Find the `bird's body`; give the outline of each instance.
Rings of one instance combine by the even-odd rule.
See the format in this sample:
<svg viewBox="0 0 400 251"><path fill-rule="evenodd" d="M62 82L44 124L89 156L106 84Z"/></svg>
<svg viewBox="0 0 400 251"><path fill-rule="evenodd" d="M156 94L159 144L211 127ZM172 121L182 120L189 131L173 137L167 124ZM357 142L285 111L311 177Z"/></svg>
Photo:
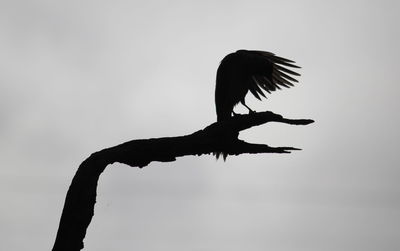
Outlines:
<svg viewBox="0 0 400 251"><path fill-rule="evenodd" d="M240 50L227 55L222 61L217 71L215 97L217 117L217 121L222 121L231 117L234 106L240 102L248 108L245 102L245 96L249 90L256 98L261 99L260 95L265 97L263 91L270 92L280 88L293 86L293 83L298 81L291 76L299 76L299 74L286 68L287 67L300 68L292 63L295 63L290 60L275 56L273 53L261 51Z"/></svg>

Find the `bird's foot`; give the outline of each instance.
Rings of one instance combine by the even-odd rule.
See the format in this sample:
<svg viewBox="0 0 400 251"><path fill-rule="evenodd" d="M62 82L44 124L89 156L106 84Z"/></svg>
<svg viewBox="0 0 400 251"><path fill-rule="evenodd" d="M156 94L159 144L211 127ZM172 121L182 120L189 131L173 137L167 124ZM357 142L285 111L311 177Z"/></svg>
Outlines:
<svg viewBox="0 0 400 251"><path fill-rule="evenodd" d="M243 105L244 106L248 109L249 113L247 114L251 114L256 112L254 111L248 106L246 104L244 101L241 102Z"/></svg>

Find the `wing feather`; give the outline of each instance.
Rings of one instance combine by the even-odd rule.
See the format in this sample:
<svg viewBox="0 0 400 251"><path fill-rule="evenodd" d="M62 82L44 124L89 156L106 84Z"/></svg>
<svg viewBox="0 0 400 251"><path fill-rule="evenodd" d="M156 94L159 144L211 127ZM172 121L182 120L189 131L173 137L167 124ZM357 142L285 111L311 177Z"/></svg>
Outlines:
<svg viewBox="0 0 400 251"><path fill-rule="evenodd" d="M289 88L295 84L293 83L298 83L298 80L294 78L301 75L291 69L299 69L300 67L296 65L294 61L286 58L277 56L270 52L262 51L240 50L235 53L241 56L246 66L246 73L251 82L248 87L250 91L256 98L260 99L260 95L265 97L263 90L269 93L283 87Z"/></svg>
<svg viewBox="0 0 400 251"><path fill-rule="evenodd" d="M296 72L290 70L277 64L275 66L278 70L291 74L296 76L300 76L300 74Z"/></svg>
<svg viewBox="0 0 400 251"><path fill-rule="evenodd" d="M257 85L257 86L263 88L259 90L261 91L263 90L269 93L271 93L271 88L274 88L274 86L268 79L263 76L255 75L256 76L252 76L252 78Z"/></svg>
<svg viewBox="0 0 400 251"><path fill-rule="evenodd" d="M280 75L284 78L290 81L298 83L298 80L297 80L290 76L282 72L280 72Z"/></svg>
<svg viewBox="0 0 400 251"><path fill-rule="evenodd" d="M268 84L264 87L269 88L269 94L270 92L270 91L274 91L276 90L276 86L274 85L270 79L265 76L262 76L263 80Z"/></svg>
<svg viewBox="0 0 400 251"><path fill-rule="evenodd" d="M250 92L258 99L261 100L261 98L258 94L256 90L253 88L249 88Z"/></svg>
<svg viewBox="0 0 400 251"><path fill-rule="evenodd" d="M261 87L264 85L260 82L259 82L255 76L252 76L253 82L252 80L251 87L249 89L252 93L257 99L261 100L259 94L265 98L266 98L265 94L264 93L261 89L260 87Z"/></svg>
<svg viewBox="0 0 400 251"><path fill-rule="evenodd" d="M281 77L281 76L277 71L273 71L273 75L272 73L274 79L278 82L281 83L288 85L284 87L287 87L294 86L291 82Z"/></svg>

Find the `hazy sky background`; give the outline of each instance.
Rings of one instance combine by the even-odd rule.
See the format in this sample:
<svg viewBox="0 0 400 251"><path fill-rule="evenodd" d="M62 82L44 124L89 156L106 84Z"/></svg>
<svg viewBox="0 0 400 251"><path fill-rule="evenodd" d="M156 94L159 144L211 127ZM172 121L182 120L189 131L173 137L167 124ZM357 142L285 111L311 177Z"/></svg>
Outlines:
<svg viewBox="0 0 400 251"><path fill-rule="evenodd" d="M187 250L204 251L223 250L280 251L303 250L371 251L400 249L400 176L398 150L400 119L399 111L400 1L108 1L6 1L0 2L0 250L50 250L54 241L67 189L79 164L93 152L133 139L185 135L200 129L215 121L214 99L215 73L220 61L226 54L241 48L267 50L294 60L302 66L300 82L296 87L273 93L267 101L261 102L249 97L246 102L257 111L270 110L291 118L313 118L317 123L307 126L293 126L282 124L267 124L242 133L240 137L250 142L265 143L274 146L296 146L304 150L287 155L267 154L231 157L224 163L211 156L185 157L171 163L153 163L141 170L117 164L108 167L100 179L95 214L85 240L85 250Z"/></svg>

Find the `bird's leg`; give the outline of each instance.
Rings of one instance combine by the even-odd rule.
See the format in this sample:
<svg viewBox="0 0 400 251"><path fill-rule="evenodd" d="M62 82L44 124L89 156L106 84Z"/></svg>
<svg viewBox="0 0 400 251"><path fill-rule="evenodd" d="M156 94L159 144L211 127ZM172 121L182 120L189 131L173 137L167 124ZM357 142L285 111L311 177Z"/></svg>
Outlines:
<svg viewBox="0 0 400 251"><path fill-rule="evenodd" d="M255 113L255 111L254 111L246 105L244 100L241 101L241 102L249 111L249 113Z"/></svg>

